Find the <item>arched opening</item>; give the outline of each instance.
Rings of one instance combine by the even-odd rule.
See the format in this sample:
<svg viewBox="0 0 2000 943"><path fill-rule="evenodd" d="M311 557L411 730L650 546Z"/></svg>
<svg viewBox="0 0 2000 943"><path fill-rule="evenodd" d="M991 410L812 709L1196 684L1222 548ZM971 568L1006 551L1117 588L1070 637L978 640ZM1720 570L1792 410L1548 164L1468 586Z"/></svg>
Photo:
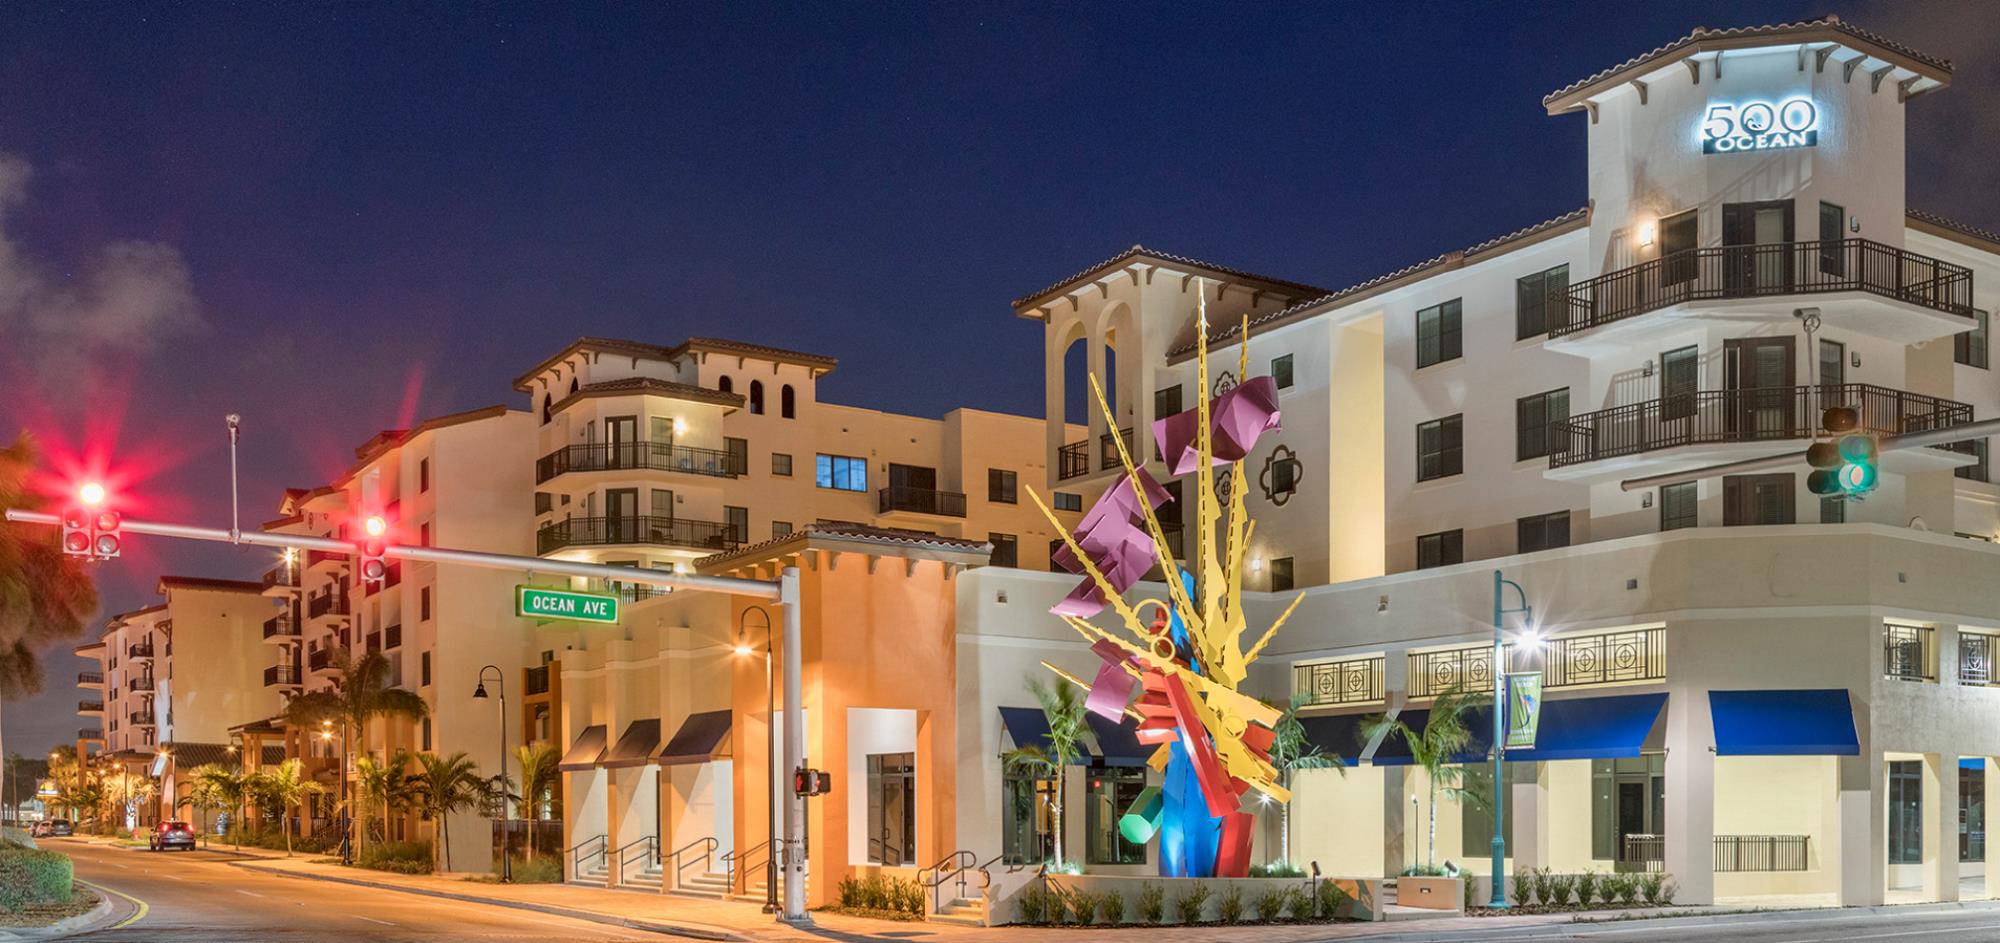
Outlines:
<svg viewBox="0 0 2000 943"><path fill-rule="evenodd" d="M550 421L552 414L552 396L545 392L541 406L541 421L544 425Z"/></svg>
<svg viewBox="0 0 2000 943"><path fill-rule="evenodd" d="M795 389L788 383L781 388L781 417L785 419L795 419L796 401Z"/></svg>
<svg viewBox="0 0 2000 943"><path fill-rule="evenodd" d="M723 376L718 379L718 390L725 393L733 393L733 382L731 377L727 376Z"/></svg>
<svg viewBox="0 0 2000 943"><path fill-rule="evenodd" d="M750 382L749 393L749 407L752 414L760 415L764 413L764 387L760 380L754 380Z"/></svg>
<svg viewBox="0 0 2000 943"><path fill-rule="evenodd" d="M1089 375L1089 357L1087 340L1080 333L1064 347L1061 357L1063 422L1071 424L1087 426L1092 411Z"/></svg>
<svg viewBox="0 0 2000 943"><path fill-rule="evenodd" d="M1140 344L1132 309L1121 302L1108 311L1103 322L1106 352L1103 382L1107 400L1110 404L1119 429L1134 428L1139 418L1138 410L1142 391L1137 389L1140 373L1137 360L1127 363L1127 357L1137 358Z"/></svg>
<svg viewBox="0 0 2000 943"><path fill-rule="evenodd" d="M573 376L569 389L570 394L576 394L579 390L578 380Z"/></svg>

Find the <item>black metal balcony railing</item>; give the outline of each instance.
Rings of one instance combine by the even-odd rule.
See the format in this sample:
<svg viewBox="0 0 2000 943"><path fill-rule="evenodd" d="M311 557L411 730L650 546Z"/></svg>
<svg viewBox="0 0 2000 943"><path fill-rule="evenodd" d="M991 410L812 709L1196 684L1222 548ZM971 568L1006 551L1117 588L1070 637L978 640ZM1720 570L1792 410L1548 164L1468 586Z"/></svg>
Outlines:
<svg viewBox="0 0 2000 943"><path fill-rule="evenodd" d="M129 690L135 692L149 692L155 690L155 683L154 679L147 677L131 678L128 682Z"/></svg>
<svg viewBox="0 0 2000 943"><path fill-rule="evenodd" d="M330 615L339 615L344 616L350 614L350 599L344 591L339 593L325 593L308 598L306 608L308 619Z"/></svg>
<svg viewBox="0 0 2000 943"><path fill-rule="evenodd" d="M1569 286L1565 305L1553 313L1548 335L1556 337L1690 301L1861 291L1971 319L1973 278L1969 268L1863 239L1840 240L1711 247L1684 250Z"/></svg>
<svg viewBox="0 0 2000 943"><path fill-rule="evenodd" d="M579 472L638 469L672 471L717 477L736 477L747 474L747 453L642 441L629 443L573 445L561 448L539 459L536 465L536 483L540 484L566 472Z"/></svg>
<svg viewBox="0 0 2000 943"><path fill-rule="evenodd" d="M78 713L102 713L105 708L104 702L100 700L98 701L80 701L78 707Z"/></svg>
<svg viewBox="0 0 2000 943"><path fill-rule="evenodd" d="M1089 472L1090 468L1087 440L1063 445L1059 450L1058 477L1063 480L1083 476Z"/></svg>
<svg viewBox="0 0 2000 943"><path fill-rule="evenodd" d="M1996 675L1993 659L2000 639L1993 636L1960 631L1959 640L1959 680L1961 684L1990 686L2000 682L2000 675Z"/></svg>
<svg viewBox="0 0 2000 943"><path fill-rule="evenodd" d="M154 658L155 650L154 645L150 642L136 643L128 646L127 651L128 657L132 659Z"/></svg>
<svg viewBox="0 0 2000 943"><path fill-rule="evenodd" d="M530 696L548 693L550 686L550 670L548 665L541 665L526 669L525 693Z"/></svg>
<svg viewBox="0 0 2000 943"><path fill-rule="evenodd" d="M302 683L298 668L292 665L277 665L264 668L262 684L266 687L288 685L298 685Z"/></svg>
<svg viewBox="0 0 2000 943"><path fill-rule="evenodd" d="M1374 702L1384 700L1384 656L1367 657L1326 663L1296 666L1294 670L1294 693L1306 706L1323 706Z"/></svg>
<svg viewBox="0 0 2000 943"><path fill-rule="evenodd" d="M104 682L103 672L88 671L83 672L79 672L77 683L81 686L101 686Z"/></svg>
<svg viewBox="0 0 2000 943"><path fill-rule="evenodd" d="M317 566L323 563L344 563L348 560L349 554L343 551L309 550L306 553L306 566L309 568Z"/></svg>
<svg viewBox="0 0 2000 943"><path fill-rule="evenodd" d="M1107 432L1099 436L1100 452L1099 461L1101 470L1119 469L1123 467L1112 434ZM1119 430L1117 434L1124 442L1128 453L1136 452L1134 431L1131 427ZM1144 464L1144 455L1134 455L1139 464Z"/></svg>
<svg viewBox="0 0 2000 943"><path fill-rule="evenodd" d="M308 670L323 670L331 665L332 650L323 648L309 653L308 658Z"/></svg>
<svg viewBox="0 0 2000 943"><path fill-rule="evenodd" d="M364 638L365 650L370 653L378 652L382 650L382 637L380 632L371 632L366 634Z"/></svg>
<svg viewBox="0 0 2000 943"><path fill-rule="evenodd" d="M155 721L151 713L143 711L134 711L129 714L128 719L130 725L137 726L150 727L155 726Z"/></svg>
<svg viewBox="0 0 2000 943"><path fill-rule="evenodd" d="M77 732L77 736L79 740L104 740L104 733L101 728L79 728Z"/></svg>
<svg viewBox="0 0 2000 943"><path fill-rule="evenodd" d="M266 589L282 586L295 588L299 586L299 579L296 567L290 564L281 563L262 574L262 586Z"/></svg>
<svg viewBox="0 0 2000 943"><path fill-rule="evenodd" d="M1161 535L1164 539L1166 548L1172 558L1179 560L1185 559L1184 534L1184 527L1183 522L1160 520Z"/></svg>
<svg viewBox="0 0 2000 943"><path fill-rule="evenodd" d="M288 616L280 615L267 620L263 624L263 637L267 639L275 637L296 637L300 635L300 628Z"/></svg>
<svg viewBox="0 0 2000 943"><path fill-rule="evenodd" d="M402 627L399 623L386 627L383 631L383 648L388 649L394 649L400 647L402 643Z"/></svg>
<svg viewBox="0 0 2000 943"><path fill-rule="evenodd" d="M1433 697L1455 688L1462 692L1493 691L1492 645L1487 644L1451 649L1408 653L1407 682L1409 696L1414 698ZM1506 646L1508 671L1515 670L1518 666L1514 646Z"/></svg>
<svg viewBox="0 0 2000 943"><path fill-rule="evenodd" d="M1664 629L1656 627L1640 630L1548 639L1544 647L1544 686L1549 688L1633 681L1661 680L1665 678L1666 651Z"/></svg>
<svg viewBox="0 0 2000 943"><path fill-rule="evenodd" d="M1884 635L1884 675L1892 679L1914 681L1933 681L1937 680L1935 641L1935 630L1928 626L1887 624Z"/></svg>
<svg viewBox="0 0 2000 943"><path fill-rule="evenodd" d="M653 544L719 551L736 549L742 544L746 536L726 523L673 518L636 516L617 518L595 517L571 519L549 523L537 531L537 553L547 553L573 546L617 544Z"/></svg>
<svg viewBox="0 0 2000 943"><path fill-rule="evenodd" d="M878 489L878 507L880 513L907 512L952 517L964 517L966 513L966 497L964 493L900 486Z"/></svg>
<svg viewBox="0 0 2000 943"><path fill-rule="evenodd" d="M1973 421L1973 408L1968 404L1865 383L1781 388L1698 391L1580 414L1550 425L1550 468L1555 468L1686 445L1805 439L1816 434L1825 407L1845 405L1859 409L1862 429L1886 436L1949 427ZM1954 451L1971 451L1967 442L1942 447Z"/></svg>

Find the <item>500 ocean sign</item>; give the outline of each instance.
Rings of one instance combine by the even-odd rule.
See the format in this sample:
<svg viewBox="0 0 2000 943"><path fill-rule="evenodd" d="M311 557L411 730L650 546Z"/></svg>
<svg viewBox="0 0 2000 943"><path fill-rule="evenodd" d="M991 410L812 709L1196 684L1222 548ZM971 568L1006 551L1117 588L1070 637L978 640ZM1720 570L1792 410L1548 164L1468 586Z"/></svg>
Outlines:
<svg viewBox="0 0 2000 943"><path fill-rule="evenodd" d="M524 617L548 620L569 620L600 623L617 623L619 597L517 585L517 614Z"/></svg>
<svg viewBox="0 0 2000 943"><path fill-rule="evenodd" d="M1817 146L1819 117L1816 105L1810 98L1796 97L1775 104L1761 101L1742 103L1710 103L1699 128L1702 152L1707 154Z"/></svg>

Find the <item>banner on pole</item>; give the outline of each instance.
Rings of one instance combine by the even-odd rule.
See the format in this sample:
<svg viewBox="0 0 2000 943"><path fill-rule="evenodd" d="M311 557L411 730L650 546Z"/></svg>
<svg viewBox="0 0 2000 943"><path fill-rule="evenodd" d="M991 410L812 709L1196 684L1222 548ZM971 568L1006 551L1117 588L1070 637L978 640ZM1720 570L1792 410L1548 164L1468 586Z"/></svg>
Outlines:
<svg viewBox="0 0 2000 943"><path fill-rule="evenodd" d="M1508 696L1506 701L1508 709L1506 747L1510 749L1534 749L1543 694L1542 687L1543 677L1540 672L1523 672L1506 675Z"/></svg>

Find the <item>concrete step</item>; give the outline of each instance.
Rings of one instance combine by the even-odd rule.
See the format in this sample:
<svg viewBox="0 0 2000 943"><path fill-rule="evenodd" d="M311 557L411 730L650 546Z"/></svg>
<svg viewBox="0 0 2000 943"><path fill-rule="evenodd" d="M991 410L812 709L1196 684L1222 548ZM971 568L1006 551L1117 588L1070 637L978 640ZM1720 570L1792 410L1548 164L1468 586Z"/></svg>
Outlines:
<svg viewBox="0 0 2000 943"><path fill-rule="evenodd" d="M709 872L687 878L671 892L677 895L705 899L725 899L730 896L731 886L727 875Z"/></svg>
<svg viewBox="0 0 2000 943"><path fill-rule="evenodd" d="M959 898L949 902L929 917L930 921L963 926L984 926L984 909L981 901Z"/></svg>

